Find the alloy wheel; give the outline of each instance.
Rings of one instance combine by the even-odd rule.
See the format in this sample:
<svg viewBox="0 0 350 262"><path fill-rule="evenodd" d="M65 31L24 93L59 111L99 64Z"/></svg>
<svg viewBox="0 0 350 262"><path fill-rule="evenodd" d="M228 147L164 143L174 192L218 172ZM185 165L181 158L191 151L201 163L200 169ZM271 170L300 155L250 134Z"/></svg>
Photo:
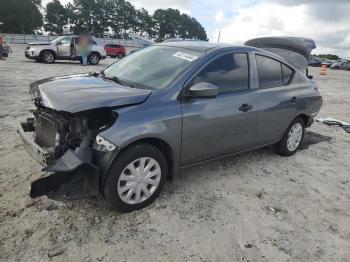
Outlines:
<svg viewBox="0 0 350 262"><path fill-rule="evenodd" d="M98 56L94 54L90 56L90 62L93 64L97 64L98 62Z"/></svg>
<svg viewBox="0 0 350 262"><path fill-rule="evenodd" d="M44 55L43 60L47 63L52 63L54 61L54 57L52 53L50 52L45 52Z"/></svg>

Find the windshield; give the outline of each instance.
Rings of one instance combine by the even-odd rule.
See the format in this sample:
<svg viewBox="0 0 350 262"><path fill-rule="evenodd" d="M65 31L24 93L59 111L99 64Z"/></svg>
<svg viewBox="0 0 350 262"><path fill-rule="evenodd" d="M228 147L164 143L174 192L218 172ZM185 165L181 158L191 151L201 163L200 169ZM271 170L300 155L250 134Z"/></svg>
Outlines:
<svg viewBox="0 0 350 262"><path fill-rule="evenodd" d="M64 38L66 36L62 36L58 37L51 41L51 43L55 43L58 42Z"/></svg>
<svg viewBox="0 0 350 262"><path fill-rule="evenodd" d="M137 88L141 88L157 90L164 89L174 80L195 60L202 54L202 52L183 48L164 46L151 46L140 50L122 59L105 70L104 73L106 78L113 78L117 79L121 82L128 83Z"/></svg>

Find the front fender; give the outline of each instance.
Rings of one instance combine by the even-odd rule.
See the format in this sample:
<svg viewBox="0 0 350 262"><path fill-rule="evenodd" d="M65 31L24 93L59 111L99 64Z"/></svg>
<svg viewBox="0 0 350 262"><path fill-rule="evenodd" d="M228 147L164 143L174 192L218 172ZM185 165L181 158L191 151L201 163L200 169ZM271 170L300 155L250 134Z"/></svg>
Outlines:
<svg viewBox="0 0 350 262"><path fill-rule="evenodd" d="M102 168L101 173L102 180L104 177L107 173L111 164L121 151L133 143L147 139L158 139L165 143L171 148L173 160L173 169L170 171L174 174L177 174L180 158L182 121L181 108L178 103L167 103L163 109L151 107L143 104L122 109L117 110L118 118L112 127L98 134L117 146L117 150L105 154L99 158L97 165Z"/></svg>

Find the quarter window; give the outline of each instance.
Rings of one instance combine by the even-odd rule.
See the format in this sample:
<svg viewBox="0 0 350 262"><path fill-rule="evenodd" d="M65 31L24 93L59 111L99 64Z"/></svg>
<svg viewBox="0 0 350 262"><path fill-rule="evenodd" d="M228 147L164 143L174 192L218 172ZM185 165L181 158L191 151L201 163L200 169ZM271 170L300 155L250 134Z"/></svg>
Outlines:
<svg viewBox="0 0 350 262"><path fill-rule="evenodd" d="M249 89L249 70L248 55L241 53L234 54L230 54L224 55L218 58L209 64L197 75L193 81L193 85L194 84L202 82L207 82L212 84L218 86L220 94L235 92Z"/></svg>
<svg viewBox="0 0 350 262"><path fill-rule="evenodd" d="M283 64L282 65L283 81L284 85L288 84L292 77L294 72L293 71L292 69L287 66Z"/></svg>

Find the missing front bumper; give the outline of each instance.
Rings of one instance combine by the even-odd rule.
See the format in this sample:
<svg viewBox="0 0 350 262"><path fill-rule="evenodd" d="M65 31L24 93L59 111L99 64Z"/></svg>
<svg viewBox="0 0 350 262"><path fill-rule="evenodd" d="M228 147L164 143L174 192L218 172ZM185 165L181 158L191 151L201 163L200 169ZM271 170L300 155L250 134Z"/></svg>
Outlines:
<svg viewBox="0 0 350 262"><path fill-rule="evenodd" d="M93 151L90 147L83 146L79 147L74 150L69 150L57 160L54 160L46 150L35 143L33 138L34 126L32 126L29 118L26 122L21 123L18 127L18 131L24 143L25 148L31 156L45 166L44 171L50 172L50 175L39 179L33 182L31 186L30 197L34 198L45 195L58 200L69 199L96 198L99 194L99 177L100 169L92 163Z"/></svg>

